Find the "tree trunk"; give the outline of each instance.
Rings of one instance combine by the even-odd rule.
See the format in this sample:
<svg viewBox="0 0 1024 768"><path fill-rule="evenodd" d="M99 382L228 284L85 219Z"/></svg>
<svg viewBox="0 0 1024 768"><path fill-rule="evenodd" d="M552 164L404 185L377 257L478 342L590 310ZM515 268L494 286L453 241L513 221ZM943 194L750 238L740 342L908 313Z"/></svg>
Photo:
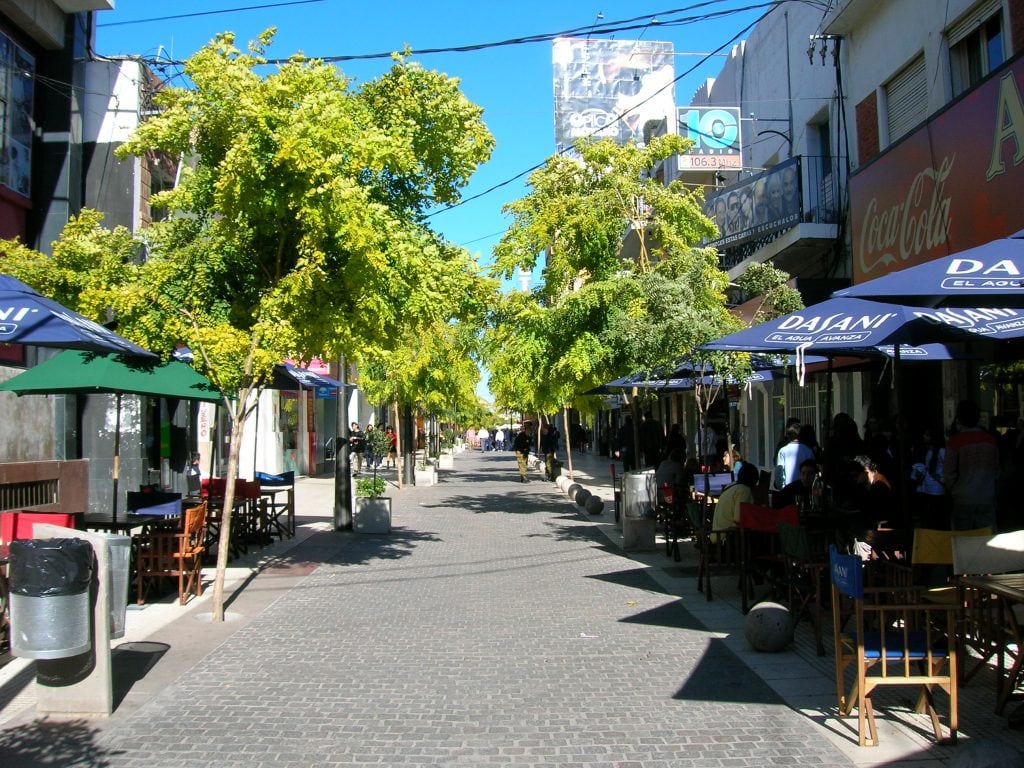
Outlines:
<svg viewBox="0 0 1024 768"><path fill-rule="evenodd" d="M240 450L243 436L244 420L246 413L246 403L252 390L243 390L239 395L239 399L234 405L228 404L232 425L231 437L219 536L212 608L212 621L224 622L224 591L227 565L230 552L230 541L233 505L235 492L235 479L238 473Z"/></svg>
<svg viewBox="0 0 1024 768"><path fill-rule="evenodd" d="M403 452L403 444L400 413L397 400L391 402L391 410L394 421L396 438L396 463L397 485L400 491L404 486L403 474L405 462L405 458Z"/></svg>

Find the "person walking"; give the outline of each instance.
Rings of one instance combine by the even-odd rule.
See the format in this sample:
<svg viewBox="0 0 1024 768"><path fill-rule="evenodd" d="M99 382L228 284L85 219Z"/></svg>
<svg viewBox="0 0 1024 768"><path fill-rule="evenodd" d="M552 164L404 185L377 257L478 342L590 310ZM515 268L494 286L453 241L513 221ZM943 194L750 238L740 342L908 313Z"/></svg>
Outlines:
<svg viewBox="0 0 1024 768"><path fill-rule="evenodd" d="M483 452L487 452L491 450L490 434L486 427L481 426L477 431L477 439L479 443L480 449Z"/></svg>
<svg viewBox="0 0 1024 768"><path fill-rule="evenodd" d="M388 425L386 428L386 432L389 438L389 442L387 456L387 466L393 468L397 468L397 433L392 425Z"/></svg>
<svg viewBox="0 0 1024 768"><path fill-rule="evenodd" d="M499 426L495 431L493 438L493 449L497 451L505 450L505 431Z"/></svg>
<svg viewBox="0 0 1024 768"><path fill-rule="evenodd" d="M663 457L664 439L664 434L661 422L654 418L651 411L647 409L644 413L640 426L640 438L645 466L649 468L656 468Z"/></svg>
<svg viewBox="0 0 1024 768"><path fill-rule="evenodd" d="M554 464L557 447L557 441L558 433L548 424L544 424L541 429L540 448L540 452L544 456L545 474L545 479L550 480L554 480Z"/></svg>
<svg viewBox="0 0 1024 768"><path fill-rule="evenodd" d="M781 490L791 483L799 479L800 473L800 465L807 460L816 460L812 448L800 442L800 428L794 425L786 429L787 441L778 452L775 471L775 490Z"/></svg>
<svg viewBox="0 0 1024 768"><path fill-rule="evenodd" d="M635 469L637 465L637 458L636 441L633 429L633 421L631 415L627 415L622 424L617 435L618 449L615 453L615 457L622 459L624 472L628 472Z"/></svg>
<svg viewBox="0 0 1024 768"><path fill-rule="evenodd" d="M513 440L513 449L516 454L517 463L521 482L524 483L528 482L528 459L533 440L532 433L532 427L528 424L524 424Z"/></svg>
<svg viewBox="0 0 1024 768"><path fill-rule="evenodd" d="M980 412L974 401L964 400L957 405L955 419L957 432L950 437L947 443L943 471L944 482L952 497L952 529L957 530L969 530L989 526L994 533L996 529L996 504L1000 466L997 442L993 436L979 427Z"/></svg>

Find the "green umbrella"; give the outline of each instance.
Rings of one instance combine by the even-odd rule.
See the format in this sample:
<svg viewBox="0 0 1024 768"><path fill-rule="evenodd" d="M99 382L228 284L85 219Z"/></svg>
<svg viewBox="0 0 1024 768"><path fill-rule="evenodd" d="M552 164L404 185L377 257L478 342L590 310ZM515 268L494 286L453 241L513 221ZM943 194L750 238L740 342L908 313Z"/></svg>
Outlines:
<svg viewBox="0 0 1024 768"><path fill-rule="evenodd" d="M223 397L210 381L185 363L176 361L163 362L77 350L66 350L30 369L0 384L0 391L12 391L19 395L32 394L115 394L117 403L113 465L114 514L117 510L121 401L122 394L130 394L212 402L219 402Z"/></svg>

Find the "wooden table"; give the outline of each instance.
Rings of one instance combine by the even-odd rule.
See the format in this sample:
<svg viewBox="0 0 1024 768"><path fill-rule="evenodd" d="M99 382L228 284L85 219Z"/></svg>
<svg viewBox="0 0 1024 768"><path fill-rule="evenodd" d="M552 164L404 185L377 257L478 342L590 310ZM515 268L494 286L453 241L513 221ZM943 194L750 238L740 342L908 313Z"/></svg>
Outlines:
<svg viewBox="0 0 1024 768"><path fill-rule="evenodd" d="M108 512L88 513L83 516L83 527L87 530L130 535L134 531L141 529L140 533L148 533L153 527L172 526L180 525L180 517L176 516L137 514L122 514L114 515Z"/></svg>
<svg viewBox="0 0 1024 768"><path fill-rule="evenodd" d="M996 597L999 603L999 627L1009 629L1004 641L999 642L996 653L998 670L996 714L1001 714L1010 698L1022 698L1021 694L1013 695L1021 680L1022 668L1024 664L1024 650L1019 647L1021 636L1020 627L1013 609L1014 605L1024 605L1024 573L990 575L963 575L956 579L963 590L973 590ZM1015 655L1011 655L1013 662L1007 670L1005 662L1008 643L1018 644L1018 649Z"/></svg>

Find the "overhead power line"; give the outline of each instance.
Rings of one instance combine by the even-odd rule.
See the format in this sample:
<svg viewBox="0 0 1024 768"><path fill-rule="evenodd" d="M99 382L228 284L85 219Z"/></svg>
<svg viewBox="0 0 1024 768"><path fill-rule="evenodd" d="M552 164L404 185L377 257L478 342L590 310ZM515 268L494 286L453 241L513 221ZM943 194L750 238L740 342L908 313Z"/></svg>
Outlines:
<svg viewBox="0 0 1024 768"><path fill-rule="evenodd" d="M289 0L285 1L259 5L247 6L225 9L196 12L141 19L102 23L96 25L103 28L173 20L188 18L227 14L244 11L289 6L301 5L326 2L326 0Z"/></svg>

